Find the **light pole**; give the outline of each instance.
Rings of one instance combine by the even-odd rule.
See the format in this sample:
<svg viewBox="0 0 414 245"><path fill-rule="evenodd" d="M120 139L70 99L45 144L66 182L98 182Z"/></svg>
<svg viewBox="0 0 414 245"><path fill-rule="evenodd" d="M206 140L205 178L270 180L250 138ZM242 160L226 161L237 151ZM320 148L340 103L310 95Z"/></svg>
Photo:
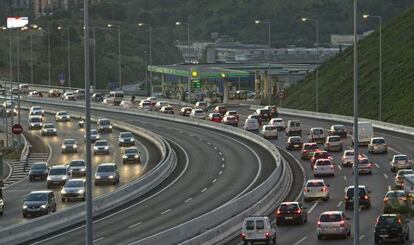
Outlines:
<svg viewBox="0 0 414 245"><path fill-rule="evenodd" d="M33 61L33 30L34 30L38 29L38 26L36 25L32 25L31 28L32 30L30 30L30 60L31 76L31 83L34 84L34 78Z"/></svg>
<svg viewBox="0 0 414 245"><path fill-rule="evenodd" d="M92 33L94 42L93 43L93 73L94 71L93 76L93 86L96 91L96 28L94 27L92 27Z"/></svg>
<svg viewBox="0 0 414 245"><path fill-rule="evenodd" d="M316 29L316 75L316 83L315 94L316 92L315 99L315 109L317 113L319 110L319 23L318 18L312 18L312 19L304 17L300 19L304 22L311 21L311 20L314 21Z"/></svg>
<svg viewBox="0 0 414 245"><path fill-rule="evenodd" d="M70 28L68 27L66 28L67 34L67 46L68 66L68 87L71 87L71 63L70 46ZM58 30L62 30L64 28L60 26L57 27Z"/></svg>
<svg viewBox="0 0 414 245"><path fill-rule="evenodd" d="M121 29L120 25L116 25L116 27L118 28L118 49L119 61L118 66L119 80L121 91L122 89L122 79L121 64L122 60L121 62ZM115 26L115 25L111 24L109 24L106 26L110 28Z"/></svg>
<svg viewBox="0 0 414 245"><path fill-rule="evenodd" d="M271 32L271 22L269 21L255 20L255 24L267 24L268 26L268 55L269 53L268 62L268 74L269 90L268 105L270 105L271 99L272 84L271 83L271 73L270 75L271 69Z"/></svg>
<svg viewBox="0 0 414 245"><path fill-rule="evenodd" d="M187 26L187 49L188 67L188 103L191 103L191 74L190 57L190 24L188 23L180 22L176 22L176 26L185 25Z"/></svg>
<svg viewBox="0 0 414 245"><path fill-rule="evenodd" d="M377 18L379 21L379 64L379 121L382 121L382 16L372 16L364 13L363 18L367 19L370 18Z"/></svg>
<svg viewBox="0 0 414 245"><path fill-rule="evenodd" d="M143 26L147 25L149 28L149 64L151 67L152 63L152 26L151 24L139 23L138 22L138 26ZM152 71L150 71L150 96L154 95L153 94L153 80Z"/></svg>
<svg viewBox="0 0 414 245"><path fill-rule="evenodd" d="M46 27L48 38L48 83L50 87L51 85L51 47L50 34L50 30L51 29L47 28ZM46 29L42 27L38 27L38 30L41 30Z"/></svg>

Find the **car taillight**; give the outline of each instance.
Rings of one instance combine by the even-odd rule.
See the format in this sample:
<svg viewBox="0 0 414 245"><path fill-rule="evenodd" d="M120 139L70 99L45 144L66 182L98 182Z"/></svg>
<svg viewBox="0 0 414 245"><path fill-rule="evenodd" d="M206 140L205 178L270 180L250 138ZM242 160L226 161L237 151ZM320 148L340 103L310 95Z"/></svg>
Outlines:
<svg viewBox="0 0 414 245"><path fill-rule="evenodd" d="M366 200L370 199L369 198L366 194L363 198Z"/></svg>
<svg viewBox="0 0 414 245"><path fill-rule="evenodd" d="M340 222L340 226L343 227L345 226L345 221L343 220L341 221Z"/></svg>
<svg viewBox="0 0 414 245"><path fill-rule="evenodd" d="M297 214L301 214L301 210L300 209L296 209L298 210L295 210L296 215Z"/></svg>
<svg viewBox="0 0 414 245"><path fill-rule="evenodd" d="M314 170L317 170L317 166L316 167L315 165Z"/></svg>
<svg viewBox="0 0 414 245"><path fill-rule="evenodd" d="M405 201L407 200L406 197L400 197L400 200Z"/></svg>
<svg viewBox="0 0 414 245"><path fill-rule="evenodd" d="M304 192L309 192L309 189L305 187L304 190Z"/></svg>
<svg viewBox="0 0 414 245"><path fill-rule="evenodd" d="M324 187L322 189L323 193L324 192L328 191L328 188Z"/></svg>
<svg viewBox="0 0 414 245"><path fill-rule="evenodd" d="M277 214L281 214L281 212L278 208L277 213Z"/></svg>
<svg viewBox="0 0 414 245"><path fill-rule="evenodd" d="M368 165L371 169L372 165L370 162Z"/></svg>
<svg viewBox="0 0 414 245"><path fill-rule="evenodd" d="M348 200L348 196L345 196L345 200Z"/></svg>
<svg viewBox="0 0 414 245"><path fill-rule="evenodd" d="M241 233L241 238L245 238L245 233Z"/></svg>
<svg viewBox="0 0 414 245"><path fill-rule="evenodd" d="M384 203L387 203L388 202L388 198L384 198Z"/></svg>
<svg viewBox="0 0 414 245"><path fill-rule="evenodd" d="M334 169L334 166L332 165L329 167L332 169Z"/></svg>
<svg viewBox="0 0 414 245"><path fill-rule="evenodd" d="M396 177L397 181L400 181L402 179L400 178L402 177L398 176Z"/></svg>
<svg viewBox="0 0 414 245"><path fill-rule="evenodd" d="M398 219L397 223L398 222L400 225L402 223L401 220L402 219Z"/></svg>
<svg viewBox="0 0 414 245"><path fill-rule="evenodd" d="M265 235L265 237L270 237L270 233L268 232L266 232Z"/></svg>
<svg viewBox="0 0 414 245"><path fill-rule="evenodd" d="M321 227L321 222L319 220L317 223L318 227Z"/></svg>

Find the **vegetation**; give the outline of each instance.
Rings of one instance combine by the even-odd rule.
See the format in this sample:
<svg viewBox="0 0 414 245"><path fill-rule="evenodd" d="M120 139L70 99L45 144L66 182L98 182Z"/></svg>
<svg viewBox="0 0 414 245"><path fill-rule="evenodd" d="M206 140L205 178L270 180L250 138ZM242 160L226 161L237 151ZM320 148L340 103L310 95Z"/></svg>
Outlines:
<svg viewBox="0 0 414 245"><path fill-rule="evenodd" d="M383 121L414 126L414 111L411 106L414 102L414 90L412 84L414 77L414 33L410 30L414 29L414 9L409 9L382 29L383 40ZM349 48L342 54L325 63L319 70L319 107L321 112L353 115L353 49ZM377 31L358 43L359 61L359 100L360 116L365 118L378 119L379 89L379 32ZM315 74L311 74L303 81L289 88L288 97L283 104L288 107L307 110L315 110Z"/></svg>

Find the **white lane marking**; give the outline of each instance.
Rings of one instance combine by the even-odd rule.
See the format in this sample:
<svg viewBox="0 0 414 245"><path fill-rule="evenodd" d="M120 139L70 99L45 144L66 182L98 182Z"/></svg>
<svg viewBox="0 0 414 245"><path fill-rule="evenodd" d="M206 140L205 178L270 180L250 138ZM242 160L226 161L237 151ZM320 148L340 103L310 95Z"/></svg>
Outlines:
<svg viewBox="0 0 414 245"><path fill-rule="evenodd" d="M339 208L343 203L343 201L340 201L337 206Z"/></svg>
<svg viewBox="0 0 414 245"><path fill-rule="evenodd" d="M342 170L342 167L340 165L336 165L338 166L338 169Z"/></svg>
<svg viewBox="0 0 414 245"><path fill-rule="evenodd" d="M168 185L153 195L148 197L145 199L132 205L120 210L109 215L101 218L97 220L93 221L93 223L97 223L107 219L120 213L133 208L148 200L152 199L160 193L171 187L173 185L182 177L187 170L189 165L189 158L188 154L181 145L178 144L174 141L168 138L168 140L169 140L178 146L184 153L186 157L186 162L184 170L183 170L177 178ZM37 242L32 245L38 244L42 244L43 243L65 235L75 231L78 230L82 229L86 226L84 225L77 227L67 231L60 233L56 235Z"/></svg>
<svg viewBox="0 0 414 245"><path fill-rule="evenodd" d="M359 238L359 240L362 240L365 236L366 235L361 235Z"/></svg>
<svg viewBox="0 0 414 245"><path fill-rule="evenodd" d="M223 162L225 160L223 156L221 159Z"/></svg>
<svg viewBox="0 0 414 245"><path fill-rule="evenodd" d="M208 188L205 188L201 190L201 193L205 192L207 189Z"/></svg>
<svg viewBox="0 0 414 245"><path fill-rule="evenodd" d="M183 202L186 203L190 202L193 198L191 197L189 198L188 199Z"/></svg>
<svg viewBox="0 0 414 245"><path fill-rule="evenodd" d="M385 179L388 179L389 178L387 174L385 172L384 175Z"/></svg>
<svg viewBox="0 0 414 245"><path fill-rule="evenodd" d="M13 169L10 163L6 161L3 162L7 164L5 165L8 165L9 171L8 175L4 180L4 182L8 180L12 174L13 170Z"/></svg>
<svg viewBox="0 0 414 245"><path fill-rule="evenodd" d="M142 224L144 222L138 222L138 223L128 226L129 230L131 228L133 228Z"/></svg>
<svg viewBox="0 0 414 245"><path fill-rule="evenodd" d="M219 152L219 155L222 155L222 152Z"/></svg>
<svg viewBox="0 0 414 245"><path fill-rule="evenodd" d="M388 149L398 154L403 154L397 150L393 148L388 146Z"/></svg>
<svg viewBox="0 0 414 245"><path fill-rule="evenodd" d="M206 143L209 145L211 145L211 143L209 142Z"/></svg>
<svg viewBox="0 0 414 245"><path fill-rule="evenodd" d="M295 243L294 244L294 245L298 245L303 242L303 241L307 239L307 236L304 237Z"/></svg>
<svg viewBox="0 0 414 245"><path fill-rule="evenodd" d="M390 185L388 187L389 192L390 191L392 190L392 189Z"/></svg>
<svg viewBox="0 0 414 245"><path fill-rule="evenodd" d="M312 212L318 204L320 202L315 202L312 206L308 211L309 214L312 213Z"/></svg>
<svg viewBox="0 0 414 245"><path fill-rule="evenodd" d="M98 238L94 240L93 239L93 243L96 243L104 239L104 237L99 237L101 238Z"/></svg>
<svg viewBox="0 0 414 245"><path fill-rule="evenodd" d="M161 215L163 215L171 211L172 211L172 209L168 209L166 210L162 212L161 211Z"/></svg>
<svg viewBox="0 0 414 245"><path fill-rule="evenodd" d="M347 177L345 176L343 176L344 180L347 181Z"/></svg>
<svg viewBox="0 0 414 245"><path fill-rule="evenodd" d="M377 168L381 168L376 162L375 165Z"/></svg>
<svg viewBox="0 0 414 245"><path fill-rule="evenodd" d="M214 150L218 150L218 148L216 147L214 147Z"/></svg>
<svg viewBox="0 0 414 245"><path fill-rule="evenodd" d="M212 183L214 183L218 180L216 179L214 179L213 178Z"/></svg>
<svg viewBox="0 0 414 245"><path fill-rule="evenodd" d="M220 170L218 174L221 175L222 175L223 172L221 171Z"/></svg>

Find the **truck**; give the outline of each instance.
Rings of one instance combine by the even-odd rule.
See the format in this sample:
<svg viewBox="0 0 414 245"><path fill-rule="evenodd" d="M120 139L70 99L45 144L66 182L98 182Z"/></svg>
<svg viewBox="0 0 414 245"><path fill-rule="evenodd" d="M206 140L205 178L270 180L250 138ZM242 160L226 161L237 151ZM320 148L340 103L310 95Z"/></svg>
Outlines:
<svg viewBox="0 0 414 245"><path fill-rule="evenodd" d="M374 132L372 124L369 122L358 122L358 145L367 145L369 144L372 137L374 137ZM354 138L355 134L353 134L352 139L352 144L354 144Z"/></svg>
<svg viewBox="0 0 414 245"><path fill-rule="evenodd" d="M403 175L403 186L405 193L413 199L414 195L414 174L405 174L407 175Z"/></svg>

